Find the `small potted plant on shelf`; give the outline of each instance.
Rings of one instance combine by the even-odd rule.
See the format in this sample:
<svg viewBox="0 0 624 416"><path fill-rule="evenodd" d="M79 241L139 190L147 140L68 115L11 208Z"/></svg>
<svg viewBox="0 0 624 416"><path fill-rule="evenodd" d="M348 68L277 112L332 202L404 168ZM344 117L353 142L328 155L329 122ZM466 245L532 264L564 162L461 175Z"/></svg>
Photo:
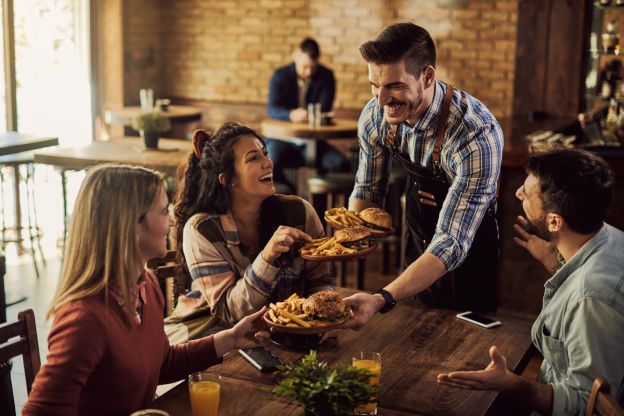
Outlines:
<svg viewBox="0 0 624 416"><path fill-rule="evenodd" d="M273 390L274 394L279 397L293 398L303 405L305 416L334 416L351 415L358 406L366 404L374 400L378 393L379 385L370 384L369 379L375 375L368 370L354 367L350 365L342 365L330 370L327 363L318 361L316 352L311 350L308 355L304 356L299 363L278 366L277 376L283 377Z"/></svg>
<svg viewBox="0 0 624 416"><path fill-rule="evenodd" d="M141 137L142 137L146 148L155 149L158 147L158 141L161 133L170 129L171 126L168 118L163 115L160 111L151 111L149 112L143 112L132 119L132 128L140 133Z"/></svg>

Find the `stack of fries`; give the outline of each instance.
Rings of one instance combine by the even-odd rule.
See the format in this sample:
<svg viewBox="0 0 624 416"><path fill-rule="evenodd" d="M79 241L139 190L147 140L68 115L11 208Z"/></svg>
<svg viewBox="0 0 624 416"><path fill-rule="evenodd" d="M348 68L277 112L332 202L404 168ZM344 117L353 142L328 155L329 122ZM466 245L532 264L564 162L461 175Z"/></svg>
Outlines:
<svg viewBox="0 0 624 416"><path fill-rule="evenodd" d="M311 242L300 249L301 254L312 256L333 256L338 255L355 253L357 250L345 247L336 241L335 237L326 237L313 240Z"/></svg>
<svg viewBox="0 0 624 416"><path fill-rule="evenodd" d="M347 227L356 226L364 226L365 222L360 218L356 212L348 210L347 208L342 207L338 208L334 208L327 210L325 214L325 218L327 221Z"/></svg>
<svg viewBox="0 0 624 416"><path fill-rule="evenodd" d="M288 327L302 328L308 328L322 326L329 324L331 322L324 322L312 320L310 316L303 312L303 304L306 298L301 298L295 293L282 302L272 303L269 305L269 309L267 313L268 318L275 324L284 325Z"/></svg>

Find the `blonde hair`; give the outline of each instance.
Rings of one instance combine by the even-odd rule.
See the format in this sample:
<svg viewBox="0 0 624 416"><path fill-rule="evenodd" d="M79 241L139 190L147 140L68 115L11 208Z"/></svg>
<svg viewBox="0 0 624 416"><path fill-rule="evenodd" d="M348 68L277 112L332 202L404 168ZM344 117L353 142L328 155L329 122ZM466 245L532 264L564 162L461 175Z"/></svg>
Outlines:
<svg viewBox="0 0 624 416"><path fill-rule="evenodd" d="M123 298L130 318L134 303L134 285L138 277L137 272L142 266L137 237L137 227L154 201L158 192L164 185L163 175L158 172L144 168L124 165L100 165L90 170L83 182L78 193L67 237L61 276L47 316L53 315L63 305L69 302L103 293L108 304L108 288L113 285Z"/></svg>

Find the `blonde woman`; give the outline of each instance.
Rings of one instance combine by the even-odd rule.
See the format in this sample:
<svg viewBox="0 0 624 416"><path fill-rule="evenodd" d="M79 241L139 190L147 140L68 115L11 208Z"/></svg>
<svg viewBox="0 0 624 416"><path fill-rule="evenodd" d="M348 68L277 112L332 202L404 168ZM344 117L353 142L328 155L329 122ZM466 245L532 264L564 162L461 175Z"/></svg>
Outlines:
<svg viewBox="0 0 624 416"><path fill-rule="evenodd" d="M36 377L29 399L23 410L24 415L51 414L73 415L128 414L147 406L153 398L158 384L176 381L219 362L224 353L234 348L249 347L256 344L251 335L261 327L259 317L262 312L247 317L234 327L211 336L171 347L163 330L163 298L154 275L143 267L149 259L165 255L166 239L170 224L167 199L162 176L154 171L138 167L106 165L92 169L85 179L79 192L70 226L62 274L48 314L54 316L54 322L48 338L49 350L47 361Z"/></svg>

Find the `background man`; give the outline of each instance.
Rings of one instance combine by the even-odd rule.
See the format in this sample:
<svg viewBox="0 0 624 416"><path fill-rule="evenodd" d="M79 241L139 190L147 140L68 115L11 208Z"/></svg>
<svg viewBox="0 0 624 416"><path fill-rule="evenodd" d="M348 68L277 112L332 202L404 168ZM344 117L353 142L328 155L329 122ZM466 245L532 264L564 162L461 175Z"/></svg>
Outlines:
<svg viewBox="0 0 624 416"><path fill-rule="evenodd" d="M307 108L309 103L320 103L322 113L331 111L335 95L335 79L332 71L328 68L319 63L320 51L318 43L310 38L305 38L293 54L293 62L276 70L271 79L269 87L269 95L268 112L270 118L298 122L307 122L308 118ZM278 140L266 139L269 156L274 163L274 181L288 185L294 191L294 185L287 180L283 172L283 168L294 168L303 166L305 162L305 144L295 144ZM320 160L320 170L337 171L344 170L349 168L347 159L335 149L323 142L319 142L318 156Z"/></svg>
<svg viewBox="0 0 624 416"><path fill-rule="evenodd" d="M623 400L624 378L624 266L622 255L624 251L624 233L604 222L611 196L612 176L604 160L587 152L576 150L560 150L532 156L527 167L528 177L516 193L522 204L529 232L521 229L519 244L526 248L551 271L556 263L559 268L546 283L542 310L532 328L532 341L544 358L537 381L528 380L507 370L505 357L493 345L490 350L491 363L483 371L461 371L438 375L438 382L462 388L499 391L507 394L542 414L565 415L584 415L593 380L598 376L605 378L611 386L613 394Z"/></svg>
<svg viewBox="0 0 624 416"><path fill-rule="evenodd" d="M406 268L397 279L376 294L357 294L346 299L346 303L357 308L356 317L349 322L349 326L363 326L377 311L388 312L397 300L419 293L423 300L440 307L486 311L496 309L496 270L498 254L498 234L495 216L495 195L502 157L503 137L499 124L486 107L475 98L436 79L436 53L433 41L426 29L410 23L400 23L385 28L375 40L364 43L359 50L368 64L368 72L373 96L360 115L358 132L360 151L356 184L350 199L350 209L357 211L373 206L383 206L391 163L401 163L409 173L407 196L407 212L408 238L406 244Z"/></svg>

